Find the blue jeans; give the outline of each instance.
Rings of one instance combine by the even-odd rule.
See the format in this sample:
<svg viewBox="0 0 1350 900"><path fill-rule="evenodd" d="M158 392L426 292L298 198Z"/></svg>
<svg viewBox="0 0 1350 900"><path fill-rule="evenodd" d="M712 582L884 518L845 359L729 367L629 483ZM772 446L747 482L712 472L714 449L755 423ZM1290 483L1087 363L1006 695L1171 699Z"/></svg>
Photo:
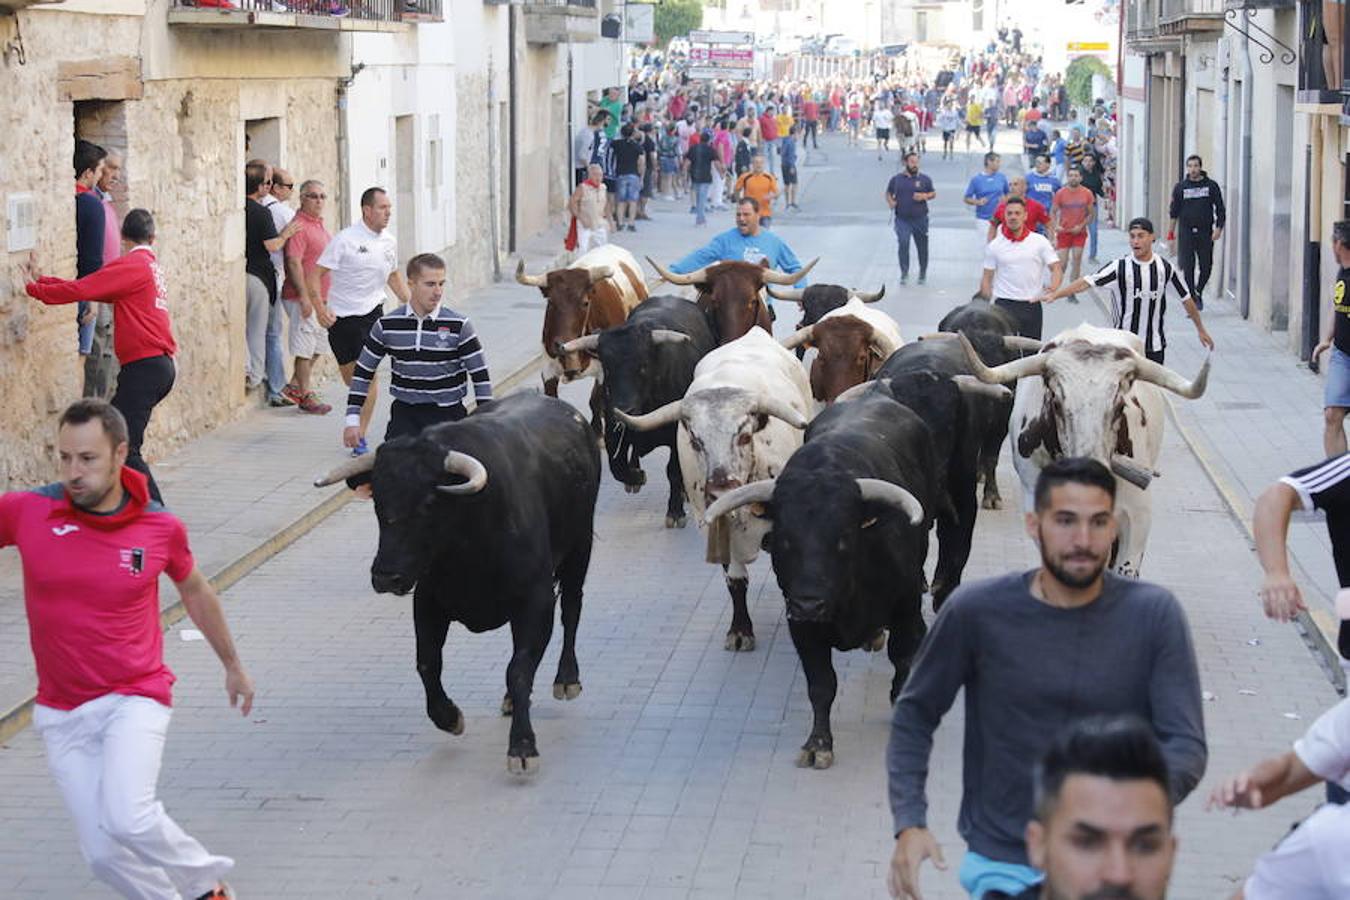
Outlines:
<svg viewBox="0 0 1350 900"><path fill-rule="evenodd" d="M282 337L285 314L280 297L270 306L265 337L265 367L268 395L269 399L278 397L282 388L287 384L285 357L282 346Z"/></svg>
<svg viewBox="0 0 1350 900"><path fill-rule="evenodd" d="M928 222L926 218L918 219L907 219L897 216L892 220L898 243L898 260L902 277L907 277L910 265L909 244L912 238L917 252L920 278L925 277L928 260Z"/></svg>
<svg viewBox="0 0 1350 900"><path fill-rule="evenodd" d="M1098 221L1095 214L1088 226L1089 237L1087 257L1094 260L1097 256L1098 246Z"/></svg>
<svg viewBox="0 0 1350 900"><path fill-rule="evenodd" d="M696 224L701 225L706 224L706 213L711 182L694 182L695 202Z"/></svg>
<svg viewBox="0 0 1350 900"><path fill-rule="evenodd" d="M88 355L92 352L92 348L95 331L96 319L86 324L79 324L80 320L91 307L92 303L88 301L78 301L77 306L77 318L78 352L82 355Z"/></svg>
<svg viewBox="0 0 1350 900"><path fill-rule="evenodd" d="M765 170L772 173L774 169L774 164L778 141L776 140L763 140L760 148L765 160Z"/></svg>

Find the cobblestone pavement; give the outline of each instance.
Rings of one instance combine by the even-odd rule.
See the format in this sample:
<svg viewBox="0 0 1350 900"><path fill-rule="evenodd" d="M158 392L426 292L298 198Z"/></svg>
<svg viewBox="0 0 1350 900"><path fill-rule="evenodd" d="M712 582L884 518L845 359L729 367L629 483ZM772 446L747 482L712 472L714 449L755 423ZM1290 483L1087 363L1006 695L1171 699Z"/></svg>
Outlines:
<svg viewBox="0 0 1350 900"><path fill-rule="evenodd" d="M429 725L414 667L410 601L372 594L367 577L376 531L369 504L353 503L236 585L226 596L227 612L260 691L254 715L242 721L224 703L220 672L206 645L170 632L165 647L180 681L161 786L162 799L188 829L240 862L234 883L247 898L687 898L882 897L891 846L883 758L889 720L889 665L883 655L835 654L841 682L834 712L837 760L830 771L797 770L792 762L811 722L804 686L767 559L752 567L751 597L759 648L739 655L721 649L730 611L720 571L705 564L698 530L666 531L659 452L645 463L652 482L639 496L625 495L605 474L577 650L586 691L570 704L550 699L545 675L533 712L544 768L529 782L509 778L503 761L508 723L496 714L510 641L505 631L476 636L454 627L447 646L445 685L467 716L467 733L454 739ZM1259 854L1311 807L1313 797L1238 817L1203 812L1202 798L1218 777L1287 745L1336 696L1294 629L1265 621L1255 597L1258 570L1245 533L1173 428L1165 441L1146 576L1174 589L1187 609L1201 661L1210 749L1209 775L1177 815L1181 847L1174 897L1226 897ZM972 227L954 201L975 157L931 163L944 211L934 221L934 260L927 289L896 291L893 242L879 197L887 173L868 152L829 148L803 167L805 213L778 226L803 257L822 253L820 280L889 287L883 305L911 336L931 329L944 310L968 296L978 275ZM87 875L34 734L27 730L0 749L0 897L107 896ZM1034 549L1022 532L1014 475L1005 457L999 479L1009 509L980 515L968 578L1034 565ZM959 796L961 721L959 702L937 734L930 780L931 821L955 870L961 849L954 825ZM1050 308L1046 332L1096 317L1091 302ZM926 897L961 898L953 874L926 871ZM555 640L540 670L551 673L559 643ZM587 387L567 392L578 403Z"/></svg>

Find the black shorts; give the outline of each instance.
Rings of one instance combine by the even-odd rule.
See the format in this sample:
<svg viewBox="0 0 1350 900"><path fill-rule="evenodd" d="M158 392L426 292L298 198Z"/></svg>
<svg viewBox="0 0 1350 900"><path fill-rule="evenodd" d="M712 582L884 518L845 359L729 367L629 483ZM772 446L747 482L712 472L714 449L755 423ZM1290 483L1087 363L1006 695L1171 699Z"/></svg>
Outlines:
<svg viewBox="0 0 1350 900"><path fill-rule="evenodd" d="M875 129L876 140L889 140L890 134L890 128L881 128L879 127Z"/></svg>
<svg viewBox="0 0 1350 900"><path fill-rule="evenodd" d="M798 183L798 178L797 169L795 164L781 164L781 176L784 185L794 185Z"/></svg>
<svg viewBox="0 0 1350 900"><path fill-rule="evenodd" d="M390 405L390 414L384 438L385 442L401 436L415 436L428 427L445 422L461 420L466 417L467 411L461 403L450 406L439 406L435 404L411 404L395 399Z"/></svg>
<svg viewBox="0 0 1350 900"><path fill-rule="evenodd" d="M979 136L983 127L978 125L973 125L967 124L966 129L967 132Z"/></svg>
<svg viewBox="0 0 1350 900"><path fill-rule="evenodd" d="M340 366L356 362L372 327L383 314L383 306L377 306L367 314L352 316L339 316L328 331L328 341L333 354Z"/></svg>

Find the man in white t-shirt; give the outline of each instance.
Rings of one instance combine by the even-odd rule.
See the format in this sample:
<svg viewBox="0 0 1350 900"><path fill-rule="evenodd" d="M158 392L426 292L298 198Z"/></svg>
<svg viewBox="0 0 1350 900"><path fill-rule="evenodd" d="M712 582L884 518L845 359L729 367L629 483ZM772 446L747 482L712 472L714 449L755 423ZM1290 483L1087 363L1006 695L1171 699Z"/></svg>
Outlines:
<svg viewBox="0 0 1350 900"><path fill-rule="evenodd" d="M1347 837L1350 833L1350 806L1327 804L1302 821L1279 845L1259 857L1241 892L1244 900L1260 900L1297 897L1301 900L1334 900L1350 896L1350 856L1345 852ZM1214 788L1207 807L1263 808L1284 797L1325 781L1350 789L1350 699L1342 700L1322 715L1294 745L1292 750L1264 761Z"/></svg>
<svg viewBox="0 0 1350 900"><path fill-rule="evenodd" d="M1026 204L1021 197L1009 197L1004 204L1003 223L994 239L986 246L983 275L979 293L1012 315L1016 321L1020 335L1037 339L1042 337L1043 310L1040 302L1046 290L1045 277L1048 270L1050 277L1048 290L1052 293L1058 289L1063 276L1063 266L1057 254L1044 236L1026 227Z"/></svg>
<svg viewBox="0 0 1350 900"><path fill-rule="evenodd" d="M397 242L387 229L393 206L383 188L371 187L361 196L362 219L336 234L320 256L313 277L320 281L331 271L331 280L327 298L318 300L315 311L321 325L328 329L329 342L345 383L350 387L357 360L371 328L382 315L386 286L404 303L409 303L410 292L398 266ZM368 452L365 436L373 413L377 384L372 380L360 416L359 436L352 448L352 456L358 456Z"/></svg>
<svg viewBox="0 0 1350 900"><path fill-rule="evenodd" d="M877 142L878 159L883 159L883 153L889 151L889 141L894 121L894 114L887 102L879 102L872 115L872 121Z"/></svg>

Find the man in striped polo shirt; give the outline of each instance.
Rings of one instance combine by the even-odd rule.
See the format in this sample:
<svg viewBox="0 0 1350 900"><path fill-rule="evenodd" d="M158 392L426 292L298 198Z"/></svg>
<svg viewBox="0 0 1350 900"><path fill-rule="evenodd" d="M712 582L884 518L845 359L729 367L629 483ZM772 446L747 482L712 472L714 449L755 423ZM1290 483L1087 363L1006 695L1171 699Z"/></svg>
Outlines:
<svg viewBox="0 0 1350 900"><path fill-rule="evenodd" d="M1164 322L1169 292L1181 303L1194 326L1201 344L1208 350L1214 350L1214 343L1204 326L1198 308L1175 267L1171 262L1153 253L1155 234L1151 221L1143 217L1130 220L1128 231L1132 254L1110 262L1095 273L1075 280L1053 292L1048 292L1040 298L1042 302L1050 302L1094 286L1106 289L1112 296L1111 327L1134 332L1144 341L1146 357L1160 364L1164 363L1166 340Z"/></svg>
<svg viewBox="0 0 1350 900"><path fill-rule="evenodd" d="M446 276L446 263L436 254L419 254L406 265L411 301L380 318L372 327L356 362L350 389L343 440L347 447L355 447L360 439L360 413L376 369L386 355L391 360L391 412L384 439L415 435L430 425L461 419L467 414L464 404L468 383L472 381L475 403L479 406L492 401L492 387L481 345L468 318L442 305Z"/></svg>

